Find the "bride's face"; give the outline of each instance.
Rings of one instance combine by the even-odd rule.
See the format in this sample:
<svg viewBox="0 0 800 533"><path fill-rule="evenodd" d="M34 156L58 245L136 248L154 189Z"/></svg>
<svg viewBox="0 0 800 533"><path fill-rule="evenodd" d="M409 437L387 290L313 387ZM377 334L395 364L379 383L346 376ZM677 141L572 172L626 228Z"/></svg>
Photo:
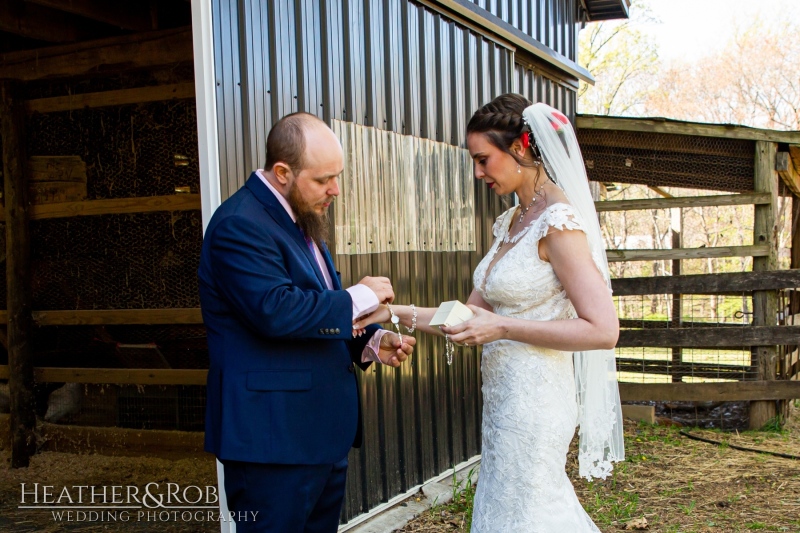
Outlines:
<svg viewBox="0 0 800 533"><path fill-rule="evenodd" d="M486 185L498 195L504 195L512 193L518 188L523 175L517 171L518 165L515 159L508 153L498 148L482 133L472 133L467 136L467 146L474 163L474 175L476 179L483 180Z"/></svg>

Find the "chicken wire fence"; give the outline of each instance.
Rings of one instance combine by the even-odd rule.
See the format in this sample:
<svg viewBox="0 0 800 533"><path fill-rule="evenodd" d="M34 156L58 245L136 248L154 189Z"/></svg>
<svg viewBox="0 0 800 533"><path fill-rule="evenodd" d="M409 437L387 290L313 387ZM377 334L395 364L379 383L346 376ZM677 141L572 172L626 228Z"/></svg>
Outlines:
<svg viewBox="0 0 800 533"><path fill-rule="evenodd" d="M584 159L588 177L592 181L607 183L613 182L639 184L663 187L667 186L735 192L751 192L754 188L754 141L724 138L644 132L579 128L576 133Z"/></svg>
<svg viewBox="0 0 800 533"><path fill-rule="evenodd" d="M90 310L199 308L197 272L202 241L202 223L200 210L31 220L31 279L33 310ZM26 126L26 143L28 156L78 156L86 165L85 200L161 196L199 192L199 176L195 101L186 99L28 115ZM104 368L205 369L209 367L205 328L201 325L116 326L75 326L36 326L30 336L35 367ZM60 383L35 384L37 415L48 422L143 429L203 430L205 386L175 386ZM174 68L65 82L38 82L29 84L25 93L30 99L188 81L193 80L192 65L180 65ZM6 281L4 268L0 269L0 306L6 306ZM0 411L7 410L8 384L0 384ZM5 225L0 223L0 250L5 250ZM0 363L7 363L7 354L1 353Z"/></svg>

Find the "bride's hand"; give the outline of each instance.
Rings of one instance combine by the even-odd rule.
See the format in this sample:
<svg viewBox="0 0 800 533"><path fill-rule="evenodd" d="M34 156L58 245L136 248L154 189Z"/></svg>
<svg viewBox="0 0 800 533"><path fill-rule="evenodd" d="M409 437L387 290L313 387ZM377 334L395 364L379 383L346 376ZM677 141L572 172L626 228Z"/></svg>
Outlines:
<svg viewBox="0 0 800 533"><path fill-rule="evenodd" d="M389 323L391 315L388 306L385 304L381 304L372 314L359 317L353 322L353 327L354 331L362 330L369 325L377 323Z"/></svg>
<svg viewBox="0 0 800 533"><path fill-rule="evenodd" d="M472 346L485 344L503 338L506 332L506 329L502 322L502 317L490 311L474 305L468 305L475 315L472 319L466 321L451 327L441 327L440 330L448 336L452 342L464 345Z"/></svg>

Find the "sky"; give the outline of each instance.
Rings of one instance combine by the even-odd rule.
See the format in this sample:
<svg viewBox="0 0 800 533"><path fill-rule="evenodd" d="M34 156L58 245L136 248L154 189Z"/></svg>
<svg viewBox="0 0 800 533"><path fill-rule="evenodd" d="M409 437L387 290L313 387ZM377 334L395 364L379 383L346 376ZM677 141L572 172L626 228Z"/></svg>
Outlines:
<svg viewBox="0 0 800 533"><path fill-rule="evenodd" d="M790 20L794 17L800 17L800 0L648 0L654 16L662 22L655 24L646 24L647 29L655 36L659 45L659 55L663 60L683 59L692 61L722 47L733 35L736 24L743 25L758 16L768 20Z"/></svg>

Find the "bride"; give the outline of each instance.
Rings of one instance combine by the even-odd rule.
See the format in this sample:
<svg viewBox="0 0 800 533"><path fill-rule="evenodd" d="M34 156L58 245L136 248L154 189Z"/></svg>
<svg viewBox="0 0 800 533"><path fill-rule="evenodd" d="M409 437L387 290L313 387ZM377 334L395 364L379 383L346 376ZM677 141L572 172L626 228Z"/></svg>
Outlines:
<svg viewBox="0 0 800 533"><path fill-rule="evenodd" d="M483 401L482 453L480 475L474 504L472 532L490 533L509 532L574 533L599 531L581 506L565 471L566 455L577 424L579 428L579 475L604 478L612 471L612 462L624 459L620 404L616 380L614 352L619 326L612 298L604 247L579 147L567 117L543 103L533 105L521 95L505 94L476 111L467 127L467 146L474 161L475 177L499 195L517 194L519 205L503 213L494 224L495 243L473 273L474 289L467 302L475 317L455 326L438 329L428 326L436 309L396 305L386 306L353 326L360 329L369 323L394 321L433 334L445 334L449 342L466 345L484 345L481 366Z"/></svg>

